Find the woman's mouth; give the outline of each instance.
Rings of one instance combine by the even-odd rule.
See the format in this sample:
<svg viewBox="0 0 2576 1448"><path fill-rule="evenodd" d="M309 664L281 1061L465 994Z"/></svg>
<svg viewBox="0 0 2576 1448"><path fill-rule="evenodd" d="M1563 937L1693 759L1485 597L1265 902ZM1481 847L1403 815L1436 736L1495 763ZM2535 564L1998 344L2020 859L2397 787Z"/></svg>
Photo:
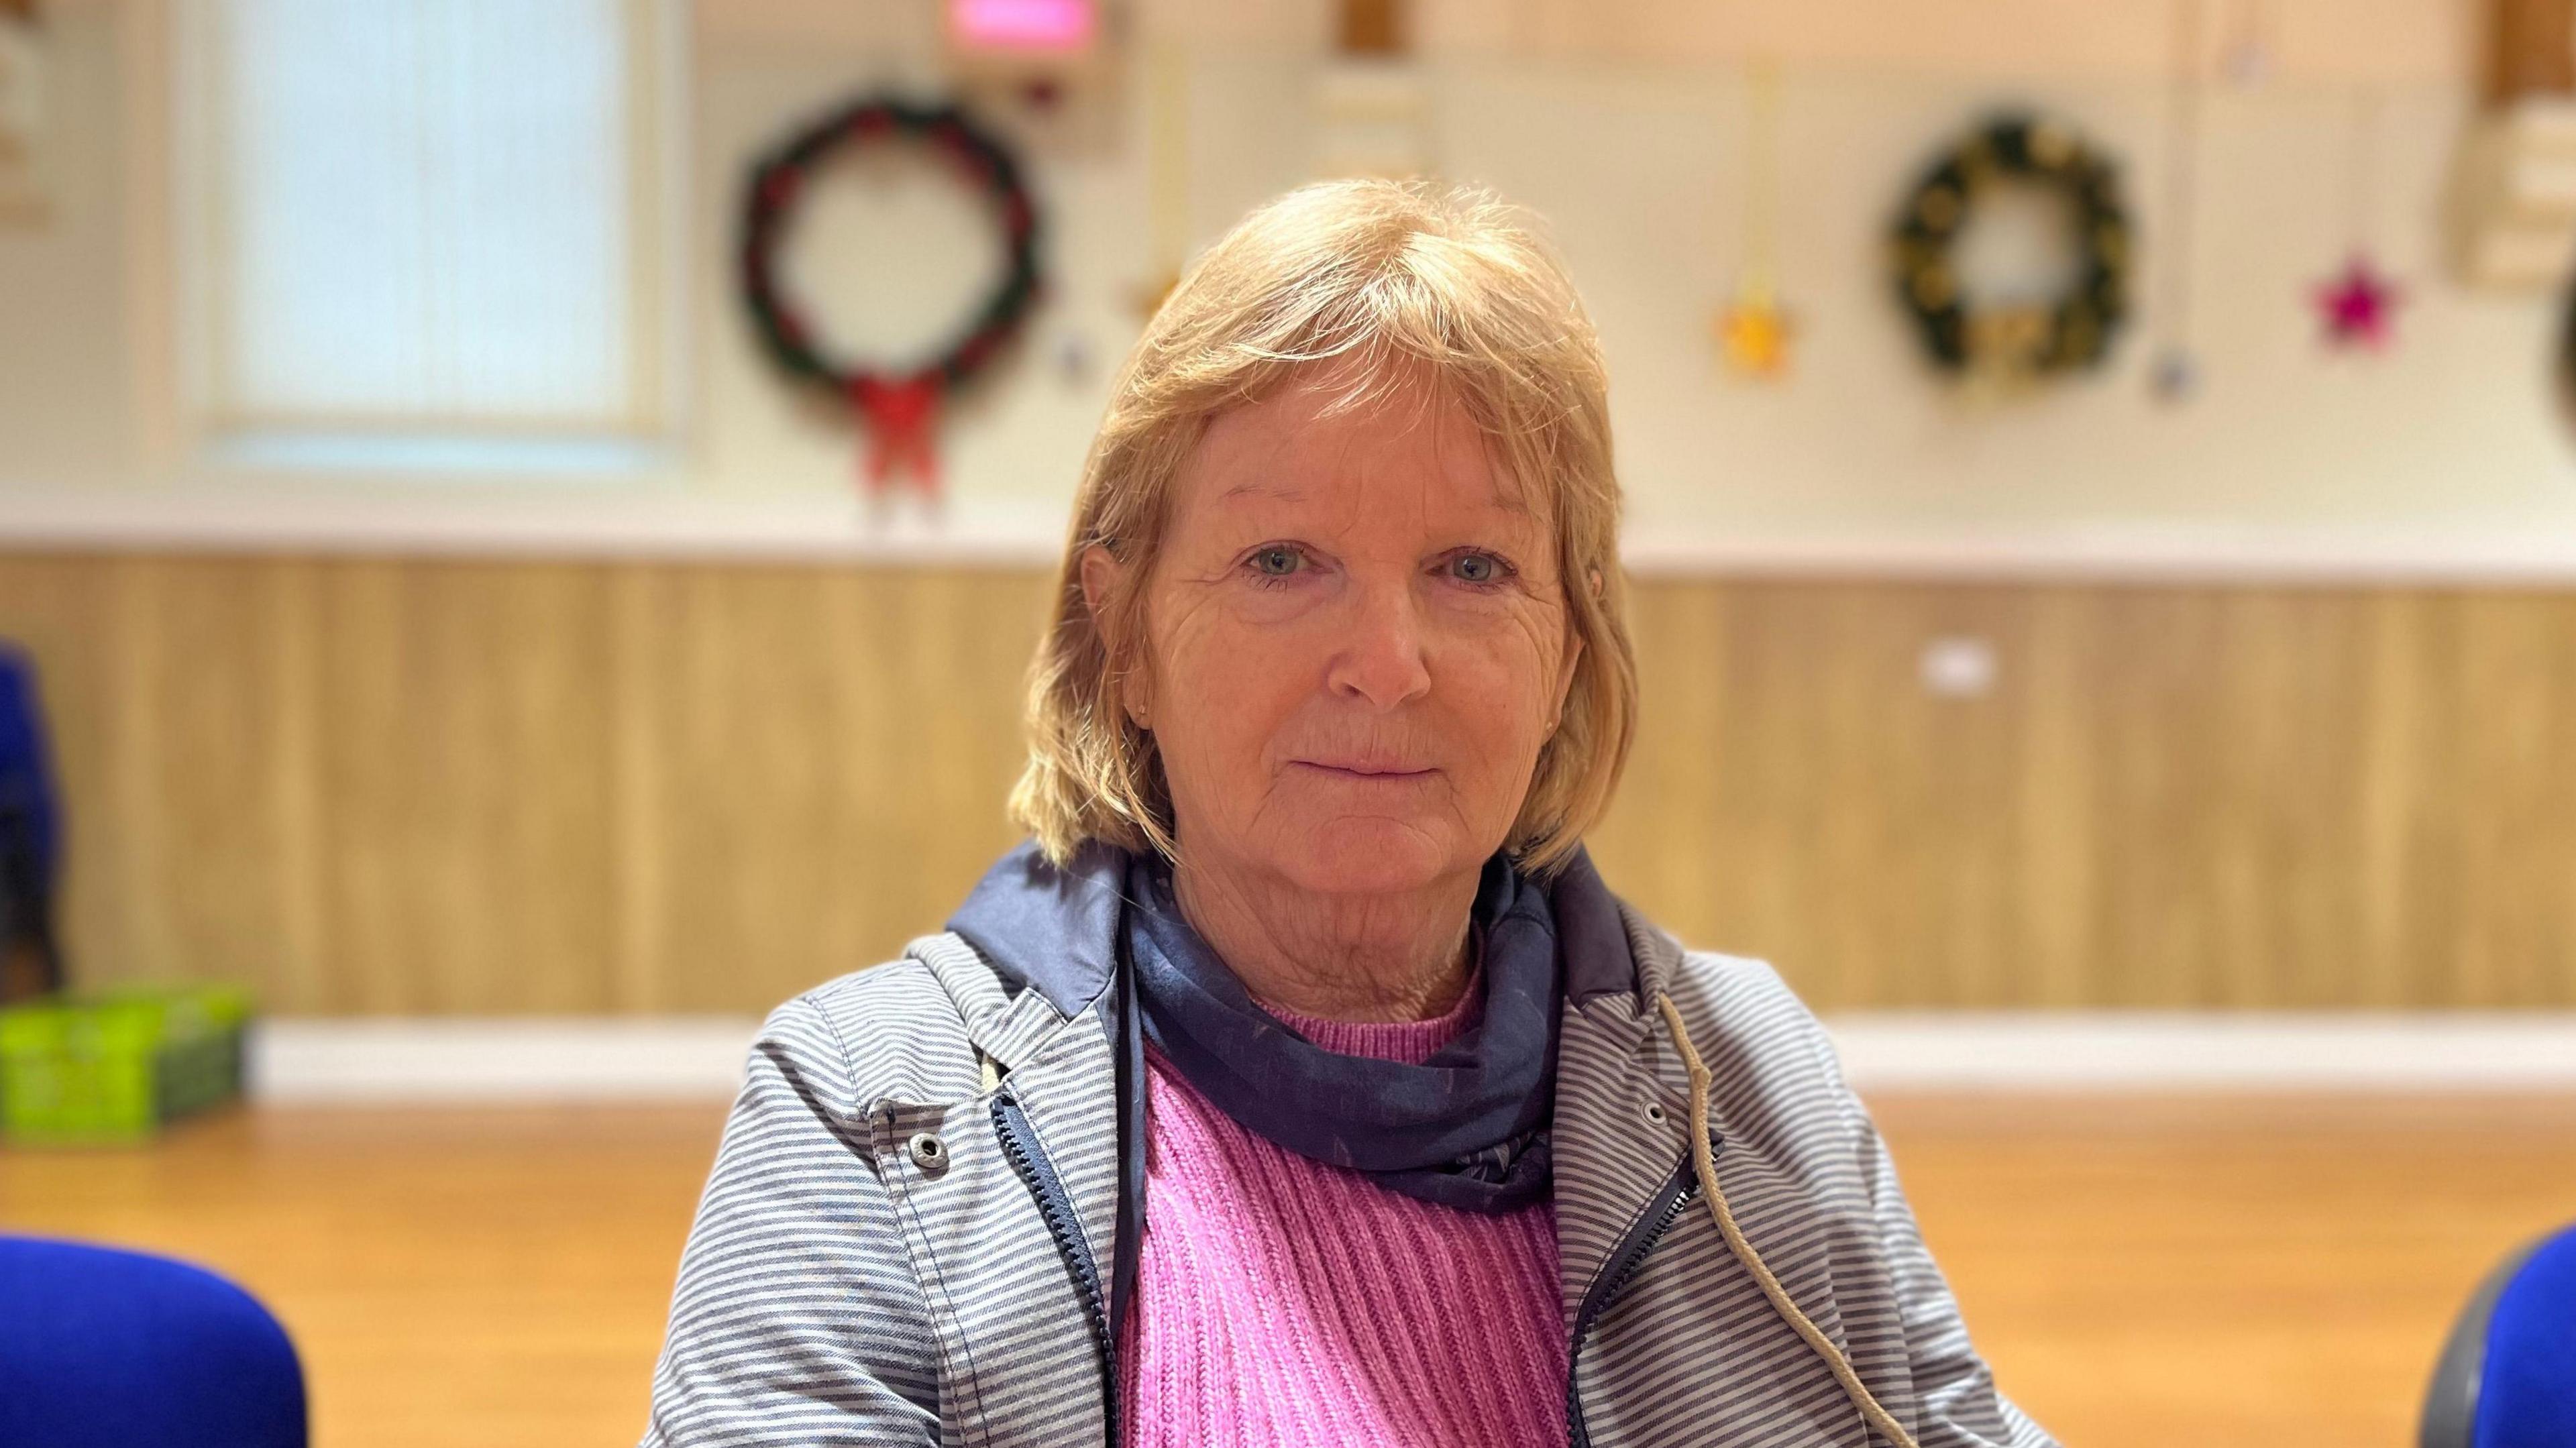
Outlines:
<svg viewBox="0 0 2576 1448"><path fill-rule="evenodd" d="M1340 763L1324 761L1301 760L1294 762L1298 768L1355 782L1397 784L1427 780L1438 772L1430 767L1407 767L1369 762Z"/></svg>

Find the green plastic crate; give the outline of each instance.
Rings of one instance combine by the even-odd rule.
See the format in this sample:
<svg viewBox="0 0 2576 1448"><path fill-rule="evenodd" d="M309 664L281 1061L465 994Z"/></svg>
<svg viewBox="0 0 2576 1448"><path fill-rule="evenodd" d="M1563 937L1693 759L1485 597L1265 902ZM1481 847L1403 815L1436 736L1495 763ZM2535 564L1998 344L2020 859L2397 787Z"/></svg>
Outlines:
<svg viewBox="0 0 2576 1448"><path fill-rule="evenodd" d="M16 1144L135 1141L150 1138L164 1124L232 1098L242 1089L244 1032L251 1014L247 991L221 986L133 988L79 999L56 998L0 1011L0 1138Z"/></svg>

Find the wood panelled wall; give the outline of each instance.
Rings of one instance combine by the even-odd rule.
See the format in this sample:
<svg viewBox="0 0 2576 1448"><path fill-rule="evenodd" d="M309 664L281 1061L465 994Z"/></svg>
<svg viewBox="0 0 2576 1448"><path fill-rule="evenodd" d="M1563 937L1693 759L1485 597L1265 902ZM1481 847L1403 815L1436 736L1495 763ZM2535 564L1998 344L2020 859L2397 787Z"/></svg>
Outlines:
<svg viewBox="0 0 2576 1448"><path fill-rule="evenodd" d="M248 981L284 1013L751 1012L933 929L1012 834L1000 806L1017 766L1019 682L1046 587L1037 573L735 565L127 556L0 556L0 635L26 644L40 665L72 818L67 935L85 980L213 976ZM1654 580L1636 590L1646 720L1617 811L1593 839L1609 879L1693 943L1769 956L1819 1006L2576 1007L2576 594ZM1952 634L1991 640L2001 669L1986 697L1935 697L1917 677L1925 643Z"/></svg>

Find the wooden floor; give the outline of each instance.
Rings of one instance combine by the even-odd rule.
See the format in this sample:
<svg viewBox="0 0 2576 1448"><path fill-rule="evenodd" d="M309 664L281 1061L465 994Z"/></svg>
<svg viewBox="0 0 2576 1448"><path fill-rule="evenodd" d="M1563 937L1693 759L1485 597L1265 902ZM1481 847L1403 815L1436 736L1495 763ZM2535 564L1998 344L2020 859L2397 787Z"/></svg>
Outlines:
<svg viewBox="0 0 2576 1448"><path fill-rule="evenodd" d="M2005 1388L2073 1448L2410 1443L2415 1398L2448 1319L2485 1266L2517 1242L2576 1217L2576 1100L2057 1099L1890 1098L1875 1103L1925 1227ZM81 1237L173 1252L233 1273L277 1308L306 1354L320 1448L567 1448L635 1439L673 1267L720 1121L716 1108L560 1111L256 1110L198 1123L149 1151L0 1154L0 1229Z"/></svg>

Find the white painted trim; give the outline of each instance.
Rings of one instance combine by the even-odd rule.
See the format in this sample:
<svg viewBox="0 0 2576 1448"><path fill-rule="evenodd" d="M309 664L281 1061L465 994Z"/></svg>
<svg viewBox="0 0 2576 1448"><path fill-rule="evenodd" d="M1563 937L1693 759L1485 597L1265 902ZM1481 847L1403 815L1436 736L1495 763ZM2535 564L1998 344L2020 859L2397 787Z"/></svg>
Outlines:
<svg viewBox="0 0 2576 1448"><path fill-rule="evenodd" d="M758 1023L747 1018L642 1018L418 1019L286 1019L261 1022L250 1036L250 1091L257 1100L286 1104L373 1104L724 1101L736 1091Z"/></svg>
<svg viewBox="0 0 2576 1448"><path fill-rule="evenodd" d="M0 550L242 552L998 566L1052 570L1060 556L1068 521L1061 505L1037 499L950 499L936 515L909 498L881 507L840 492L727 497L686 489L671 471L628 476L567 476L429 485L328 476L291 480L270 476L159 487L51 488L0 482ZM1638 577L1888 578L1945 581L2358 585L2561 586L2576 584L2576 527L2429 528L2406 534L2129 521L2094 524L1690 538L1632 527L1623 544L1623 560Z"/></svg>
<svg viewBox="0 0 2576 1448"><path fill-rule="evenodd" d="M1644 578L1713 576L1973 582L2201 585L2554 587L2576 584L2576 528L2528 526L2518 532L2427 529L2409 534L2139 521L2077 525L2003 524L1984 530L1928 529L1898 533L1751 535L1721 540L1630 533L1622 540L1622 558L1631 573Z"/></svg>
<svg viewBox="0 0 2576 1448"><path fill-rule="evenodd" d="M1848 1076L1862 1089L2421 1091L2576 1090L2576 1014L2315 1015L2084 1012L1927 1013L1837 1015L1828 1021ZM724 1101L736 1090L757 1023L747 1018L293 1019L264 1022L252 1037L252 1092L262 1101L290 1104L502 1104L564 1102Z"/></svg>
<svg viewBox="0 0 2576 1448"><path fill-rule="evenodd" d="M564 477L522 480L507 489L484 484L421 487L332 479L303 484L202 485L161 489L46 490L0 488L0 549L270 553L815 563L855 561L1051 568L1062 551L1066 520L1061 510L1044 506L951 507L946 517L932 517L909 499L881 506L845 493L731 499L686 493L658 480Z"/></svg>
<svg viewBox="0 0 2576 1448"><path fill-rule="evenodd" d="M1863 1089L2220 1089L2313 1091L2464 1090L2576 1090L2576 1013L2332 1014L2107 1012L1854 1013L1827 1020L1848 1076Z"/></svg>

